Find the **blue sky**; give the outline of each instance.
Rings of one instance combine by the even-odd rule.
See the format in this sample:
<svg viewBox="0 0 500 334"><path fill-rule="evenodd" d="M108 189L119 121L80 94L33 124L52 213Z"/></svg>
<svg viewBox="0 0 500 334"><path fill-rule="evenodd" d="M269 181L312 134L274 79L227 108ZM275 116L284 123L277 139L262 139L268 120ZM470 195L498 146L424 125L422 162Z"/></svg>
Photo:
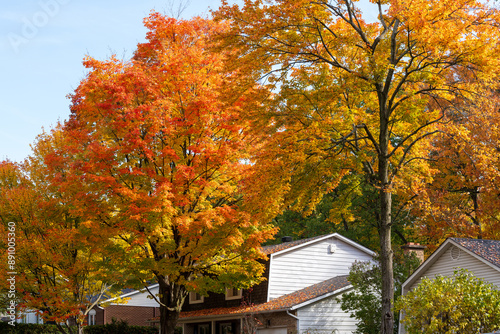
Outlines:
<svg viewBox="0 0 500 334"><path fill-rule="evenodd" d="M44 129L48 132L59 120L64 121L69 116L69 101L66 96L74 90L86 74L81 61L86 54L98 59L106 59L112 54L129 59L138 42L143 42L146 32L141 20L154 10L164 13L169 13L169 0L103 0L20 0L16 1L3 1L0 12L0 160L8 159L20 162L31 153L30 145ZM191 0L182 17L188 18L196 15L207 16L209 7L215 9L220 5L220 0Z"/></svg>
<svg viewBox="0 0 500 334"><path fill-rule="evenodd" d="M31 153L30 146L44 129L48 131L60 121L64 121L69 115L69 101L66 96L73 91L86 74L81 61L87 54L95 58L103 60L114 54L121 58L129 59L137 44L144 41L146 31L141 21L153 10L165 13L171 13L169 3L177 3L181 0L19 0L15 1L3 1L0 12L0 161L6 159L21 162ZM210 8L217 9L221 0L190 0L189 5L183 13L185 19L196 15L207 16Z"/></svg>

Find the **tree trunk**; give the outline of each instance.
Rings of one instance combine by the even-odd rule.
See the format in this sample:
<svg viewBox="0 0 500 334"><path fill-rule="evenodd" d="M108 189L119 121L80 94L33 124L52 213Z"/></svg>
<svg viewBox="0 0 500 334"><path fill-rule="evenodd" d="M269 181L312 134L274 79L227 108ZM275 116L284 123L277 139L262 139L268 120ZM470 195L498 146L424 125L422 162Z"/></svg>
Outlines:
<svg viewBox="0 0 500 334"><path fill-rule="evenodd" d="M479 212L479 206L478 199L479 191L479 187L475 186L470 192L470 196L473 202L474 211L474 215L471 214L471 218L473 222L478 228L478 232L477 239L482 239L482 230Z"/></svg>
<svg viewBox="0 0 500 334"><path fill-rule="evenodd" d="M55 323L57 330L63 334L73 334L73 330L72 330L71 326L69 326L67 322L61 323L55 322Z"/></svg>
<svg viewBox="0 0 500 334"><path fill-rule="evenodd" d="M84 334L83 328L84 329L83 325L81 323L77 322L77 333L80 334Z"/></svg>
<svg viewBox="0 0 500 334"><path fill-rule="evenodd" d="M168 278L159 279L159 290L160 312L160 334L173 334L177 325L179 315L187 293L184 287L170 282L169 283Z"/></svg>
<svg viewBox="0 0 500 334"><path fill-rule="evenodd" d="M160 334L173 334L175 330L179 316L179 312L170 310L166 307L160 306Z"/></svg>
<svg viewBox="0 0 500 334"><path fill-rule="evenodd" d="M390 223L391 219L390 215L391 211L390 207L391 203L391 192L386 192L382 189L380 193L381 208L382 210L381 214L380 239L381 255L380 253L382 276L382 311L381 334L393 334L394 318L392 309L394 297L393 266L393 254L391 244L391 227Z"/></svg>
<svg viewBox="0 0 500 334"><path fill-rule="evenodd" d="M389 175L389 158L388 154L389 148L389 138L388 113L385 107L386 98L380 93L380 116L379 154L378 158L379 168L378 175L380 183L379 197L380 203L380 224L379 228L380 250L380 254L382 277L382 295L381 334L393 334L394 326L394 317L392 308L394 299L393 257L391 234L392 218L391 220L392 210L392 192Z"/></svg>

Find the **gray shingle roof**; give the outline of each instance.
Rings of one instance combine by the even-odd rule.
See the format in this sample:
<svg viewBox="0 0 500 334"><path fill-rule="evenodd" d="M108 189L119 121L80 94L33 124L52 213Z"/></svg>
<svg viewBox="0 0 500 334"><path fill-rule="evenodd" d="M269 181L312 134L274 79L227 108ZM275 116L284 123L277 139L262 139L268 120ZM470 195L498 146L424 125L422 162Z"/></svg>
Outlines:
<svg viewBox="0 0 500 334"><path fill-rule="evenodd" d="M262 247L263 252L268 255L271 254L290 248L308 242L324 237L326 236L324 235L320 235L322 236L318 236L310 238L297 240L289 242L284 242L279 244L266 246Z"/></svg>
<svg viewBox="0 0 500 334"><path fill-rule="evenodd" d="M451 240L484 259L489 262L500 268L500 240L468 239L470 238L450 238Z"/></svg>

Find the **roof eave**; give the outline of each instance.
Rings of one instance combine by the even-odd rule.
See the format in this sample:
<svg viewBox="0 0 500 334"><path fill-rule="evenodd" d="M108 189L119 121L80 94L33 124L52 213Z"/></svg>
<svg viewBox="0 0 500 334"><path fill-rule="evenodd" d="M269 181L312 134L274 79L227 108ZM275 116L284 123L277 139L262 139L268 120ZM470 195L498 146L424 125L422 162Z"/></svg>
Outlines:
<svg viewBox="0 0 500 334"><path fill-rule="evenodd" d="M272 257L304 247L324 240L330 238L334 237L360 250L372 256L376 256L376 253L361 245L337 233L332 233L334 234L329 234L324 236L320 238L315 239L305 243L294 246L278 251L274 253L268 254L269 257Z"/></svg>
<svg viewBox="0 0 500 334"><path fill-rule="evenodd" d="M106 300L100 303L100 304L112 302L114 300L121 298L127 298L136 294L143 293L147 291L146 289L140 289L122 295L120 296L109 299ZM148 286L148 289L153 289L159 286L159 283Z"/></svg>
<svg viewBox="0 0 500 334"><path fill-rule="evenodd" d="M353 289L353 287L351 284L349 285L336 290L308 300L299 304L297 304L289 308L289 310L296 310L298 309L314 303L321 300L325 299L329 297L337 295L349 290Z"/></svg>
<svg viewBox="0 0 500 334"><path fill-rule="evenodd" d="M448 238L434 251L432 255L419 266L415 271L402 285L402 294L406 294L408 286L412 286L417 279L433 264L437 261L437 260L447 249L453 245L459 248L475 258L496 270L500 272L500 268L489 261L480 256L461 245L450 238Z"/></svg>
<svg viewBox="0 0 500 334"><path fill-rule="evenodd" d="M458 243L453 240L450 240L452 243L461 249L466 252L470 255L479 260L485 264L489 266L498 271L500 271L500 267L496 265L490 261L474 252L465 247Z"/></svg>
<svg viewBox="0 0 500 334"><path fill-rule="evenodd" d="M178 323L190 322L202 322L208 320L218 319L223 320L239 318L240 319L249 314L263 314L279 312L285 312L293 309L290 308L280 308L282 309L262 310L264 311L248 312L249 311L239 313L229 314L219 314L199 316L195 316L185 317L179 318Z"/></svg>

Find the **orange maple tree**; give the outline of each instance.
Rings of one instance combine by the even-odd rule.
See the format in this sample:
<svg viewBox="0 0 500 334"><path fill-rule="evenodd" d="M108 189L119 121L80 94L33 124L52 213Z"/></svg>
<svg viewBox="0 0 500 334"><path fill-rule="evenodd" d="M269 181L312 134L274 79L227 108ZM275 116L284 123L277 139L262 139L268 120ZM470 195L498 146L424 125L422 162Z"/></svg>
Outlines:
<svg viewBox="0 0 500 334"><path fill-rule="evenodd" d="M267 101L269 110L260 118L263 131L269 131L270 145L258 157L258 165L262 167L263 188L275 198L285 198L285 203L292 203L297 207L314 207L324 194L336 188L339 182L353 173L364 176L363 183L378 193L378 204L371 212L378 222L382 276L382 333L392 333L394 321L392 310L394 292L391 242L393 194L406 189L407 193L415 192L431 177L427 163L429 139L440 131L437 125L451 108L455 96L473 100L477 83L486 84L498 73L498 11L487 4L472 0L446 0L442 1L414 0L375 0L369 1L377 15L376 20L367 20L365 14L350 0L308 0L286 1L247 0L242 7L225 3L215 15L219 20L229 22L231 28L224 38L226 45L239 48L238 60L243 64L242 69L260 74L274 89L275 95ZM459 71L470 74L475 80L463 80L454 76Z"/></svg>
<svg viewBox="0 0 500 334"><path fill-rule="evenodd" d="M15 317L24 312L36 312L46 322L54 322L60 332L70 334L77 332L82 333L89 311L104 299L114 296L116 291L110 281L110 269L101 255L86 236L89 232L81 223L81 218L70 214L68 202L54 188L51 183L51 177L44 163L44 156L52 152L59 141L57 137L58 131L54 130L53 136L41 135L34 150L34 154L21 164L5 161L0 164L0 218L3 237L11 230L13 244L11 250L14 258L12 267L2 268L2 274L12 275L9 278L14 280L15 289L9 288L9 301L15 301ZM9 244L6 239L0 242L3 251ZM8 282L2 278L2 285ZM4 261L2 267L10 262ZM114 277L118 272L112 271Z"/></svg>
<svg viewBox="0 0 500 334"><path fill-rule="evenodd" d="M497 125L500 121L498 112L500 103L498 93L494 85L483 88L473 101L455 101L454 110L447 115L447 120L441 128L441 133L433 141L430 156L431 163L430 167L434 169L432 180L419 193L420 198L414 210L419 219L413 230L433 250L448 237L466 237L498 239L500 231L500 195L498 187L500 175L499 170L498 149L500 145Z"/></svg>
<svg viewBox="0 0 500 334"><path fill-rule="evenodd" d="M227 70L226 61L229 52L211 52L208 44L214 35L222 32L226 26L205 19L177 20L153 12L144 22L148 29L147 42L139 44L131 61L122 61L114 57L104 61L86 58L84 64L90 71L72 95L71 116L64 126L65 145L59 152L45 156L54 173L69 166L72 171L55 177L60 192L71 197L72 214L84 217L82 223L95 233L109 239L108 245L103 246L114 263L120 263L131 280L146 286L152 281L159 282L159 295L154 297L160 305L160 333L173 333L182 305L190 290L204 295L209 291L223 291L226 287L245 288L259 281L264 268L257 260L264 256L259 249L260 244L274 234L274 229L260 220L263 216L245 210L242 203L245 197L245 179L254 167L247 160L250 150L260 145L258 138L248 136L249 121L243 116L246 110L255 110L261 108L256 97L267 92L241 72Z"/></svg>

